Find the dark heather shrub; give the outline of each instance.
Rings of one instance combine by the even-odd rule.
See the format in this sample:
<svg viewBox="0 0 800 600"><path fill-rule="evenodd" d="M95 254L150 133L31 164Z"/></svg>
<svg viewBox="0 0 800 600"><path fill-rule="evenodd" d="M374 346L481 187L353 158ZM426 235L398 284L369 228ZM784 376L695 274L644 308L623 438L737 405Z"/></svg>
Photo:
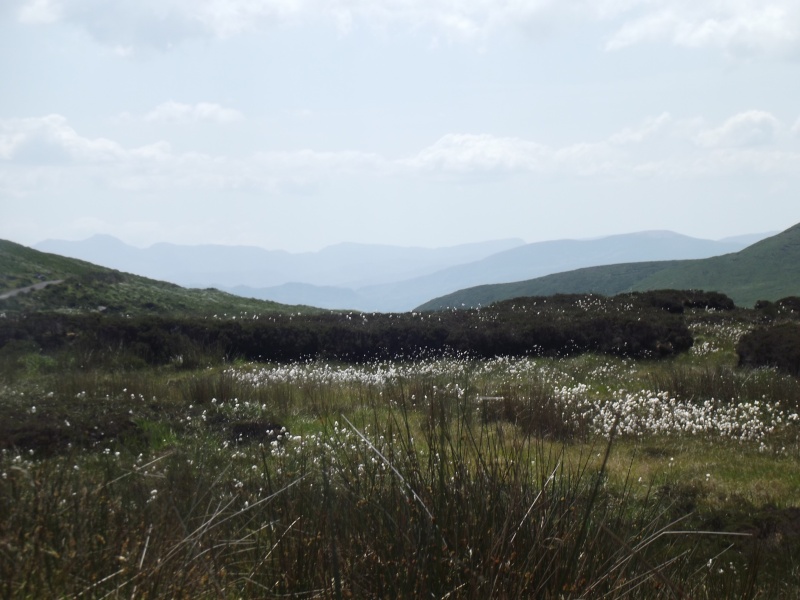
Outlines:
<svg viewBox="0 0 800 600"><path fill-rule="evenodd" d="M666 289L641 292L641 298L653 306L669 312L678 314L683 313L685 308L694 308L720 310L731 310L735 308L735 302L723 293L698 290L682 290Z"/></svg>
<svg viewBox="0 0 800 600"><path fill-rule="evenodd" d="M780 307L782 313L794 313L800 316L800 297L794 296L779 299L776 304Z"/></svg>
<svg viewBox="0 0 800 600"><path fill-rule="evenodd" d="M737 351L740 366L758 367L762 366L773 367L793 375L800 375L800 323L783 323L776 325L756 329L742 336L737 346Z"/></svg>
<svg viewBox="0 0 800 600"><path fill-rule="evenodd" d="M754 309L758 311L764 320L774 319L779 317L800 318L800 297L793 296L780 299L774 302L766 300L760 300L755 303Z"/></svg>
<svg viewBox="0 0 800 600"><path fill-rule="evenodd" d="M691 308L702 308L718 310L732 310L736 307L734 301L726 295L719 292L710 292L693 290L686 293L687 297L684 301L684 306Z"/></svg>

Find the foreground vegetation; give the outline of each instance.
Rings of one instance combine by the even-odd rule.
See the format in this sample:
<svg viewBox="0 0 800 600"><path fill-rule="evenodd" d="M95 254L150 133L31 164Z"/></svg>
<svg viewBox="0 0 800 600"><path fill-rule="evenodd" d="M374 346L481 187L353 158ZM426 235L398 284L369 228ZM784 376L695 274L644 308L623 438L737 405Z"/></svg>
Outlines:
<svg viewBox="0 0 800 600"><path fill-rule="evenodd" d="M793 328L792 304L765 305L758 311L698 308L663 299L659 309L678 319L689 335L689 350L646 354L586 348L493 358L457 349L401 360L365 356L354 364L319 354L315 358L255 362L208 343L189 360L182 353L147 354L143 336L97 347L93 353L76 341L88 331L67 330L49 347L35 336L5 337L0 355L0 584L4 597L195 597L680 598L794 598L800 564L800 381L787 371L771 367L739 367L737 348L758 358L763 322ZM596 298L572 299L584 311L602 312L605 305ZM154 348L170 328L163 322L151 327ZM480 324L492 328L491 312L482 311Z"/></svg>

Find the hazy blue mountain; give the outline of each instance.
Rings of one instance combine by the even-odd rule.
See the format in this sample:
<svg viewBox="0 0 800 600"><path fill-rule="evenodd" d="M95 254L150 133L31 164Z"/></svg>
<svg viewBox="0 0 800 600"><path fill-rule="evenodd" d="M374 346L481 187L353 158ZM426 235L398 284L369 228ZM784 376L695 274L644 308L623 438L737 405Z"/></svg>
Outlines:
<svg viewBox="0 0 800 600"><path fill-rule="evenodd" d="M197 245L192 246L161 243L142 249L130 246L109 235L97 235L82 241L46 240L33 246L38 250L79 259L110 268L193 287L225 287L246 286L256 288L272 287L294 282L323 286L354 287L393 282L427 274L455 265L474 261L523 244L519 239L500 240L433 249L347 243L327 247L317 252L295 253L272 251L249 246Z"/></svg>
<svg viewBox="0 0 800 600"><path fill-rule="evenodd" d="M744 246L749 246L769 237L772 237L782 232L779 231L771 231L771 232L756 234L747 234L723 238L718 241L725 242L731 242L744 244Z"/></svg>
<svg viewBox="0 0 800 600"><path fill-rule="evenodd" d="M430 299L470 286L518 281L583 267L613 264L621 262L641 262L663 260L703 258L734 252L746 247L745 243L712 241L694 238L667 231L653 231L610 236L591 240L562 240L533 243L497 253L476 262L450 267L432 274L388 285L359 288L358 292L365 299L364 310L409 310Z"/></svg>
<svg viewBox="0 0 800 600"><path fill-rule="evenodd" d="M349 288L326 286L318 286L301 283L288 283L268 288L253 288L245 286L238 286L223 288L226 292L245 297L265 300L273 298L304 298L301 304L327 309L354 308L363 304L363 300L356 291Z"/></svg>
<svg viewBox="0 0 800 600"><path fill-rule="evenodd" d="M739 251L747 245L744 241L713 241L694 238L667 231L651 231L613 236L590 240L561 240L527 244L493 254L478 261L446 268L431 274L381 285L364 286L349 290L327 288L313 291L308 287L249 289L248 296L280 302L308 304L328 308L349 308L368 311L391 312L407 311L429 300L472 286L517 281L584 267L621 263L704 258ZM769 234L747 236L759 239ZM233 288L225 288L229 292L240 293Z"/></svg>

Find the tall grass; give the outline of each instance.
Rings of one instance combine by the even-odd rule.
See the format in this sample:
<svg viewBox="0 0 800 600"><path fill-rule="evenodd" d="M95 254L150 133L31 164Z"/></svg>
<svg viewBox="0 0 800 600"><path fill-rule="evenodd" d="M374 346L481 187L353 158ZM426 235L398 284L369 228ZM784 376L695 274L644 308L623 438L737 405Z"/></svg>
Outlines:
<svg viewBox="0 0 800 600"><path fill-rule="evenodd" d="M477 418L470 399L436 395L415 406L401 399L391 405L372 395L353 419L329 414L315 434L283 436L271 443L226 448L222 438L197 430L181 446L146 455L128 454L124 448L102 452L76 451L44 461L4 452L0 505L3 515L0 576L5 597L373 597L485 598L490 597L719 597L715 574L703 566L713 555L696 556L690 534L674 535L668 496L652 493L642 498L631 493L631 481L610 487L606 467L611 445L574 455L561 446L521 433L508 423ZM724 590L746 597L753 581L746 551L735 554L736 568L723 581Z"/></svg>
<svg viewBox="0 0 800 600"><path fill-rule="evenodd" d="M652 389L659 391L664 390L683 398L701 400L713 398L734 402L749 399L755 399L771 402L782 401L787 407L800 407L800 386L796 377L780 374L770 369L758 369L738 370L729 366L709 366L694 368L684 365L674 365L664 368L653 368L647 378Z"/></svg>

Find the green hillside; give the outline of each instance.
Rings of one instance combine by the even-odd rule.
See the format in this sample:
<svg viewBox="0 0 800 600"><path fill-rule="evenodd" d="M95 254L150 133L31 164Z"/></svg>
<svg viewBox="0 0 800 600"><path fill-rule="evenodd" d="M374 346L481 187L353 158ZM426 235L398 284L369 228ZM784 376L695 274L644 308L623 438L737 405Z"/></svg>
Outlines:
<svg viewBox="0 0 800 600"><path fill-rule="evenodd" d="M74 313L99 312L134 315L149 314L157 315L180 314L234 316L244 314L318 312L318 309L285 305L267 301L244 298L212 289L188 289L172 284L121 272L78 260L41 252L6 240L0 240L0 297L21 288L49 281L58 281L44 288L0 299L0 311L7 312L57 311Z"/></svg>
<svg viewBox="0 0 800 600"><path fill-rule="evenodd" d="M434 299L420 306L417 310L437 310L448 308L484 306L493 302L523 296L541 296L559 293L596 293L611 295L624 292L663 289L699 289L721 292L729 296L740 306L751 306L758 300L777 300L783 297L800 295L800 223L783 232L752 245L739 252L706 259L631 263L580 269L520 282L473 287Z"/></svg>
<svg viewBox="0 0 800 600"><path fill-rule="evenodd" d="M800 295L800 223L783 232L761 241L739 252L702 260L684 261L653 273L636 284L635 290L665 288L702 289L720 291L730 296L739 306L751 306L758 300L777 300L784 297Z"/></svg>
<svg viewBox="0 0 800 600"><path fill-rule="evenodd" d="M84 276L92 273L109 272L111 270L81 261L52 254L47 254L7 240L0 240L0 294L19 288L35 284L43 280L53 280Z"/></svg>

